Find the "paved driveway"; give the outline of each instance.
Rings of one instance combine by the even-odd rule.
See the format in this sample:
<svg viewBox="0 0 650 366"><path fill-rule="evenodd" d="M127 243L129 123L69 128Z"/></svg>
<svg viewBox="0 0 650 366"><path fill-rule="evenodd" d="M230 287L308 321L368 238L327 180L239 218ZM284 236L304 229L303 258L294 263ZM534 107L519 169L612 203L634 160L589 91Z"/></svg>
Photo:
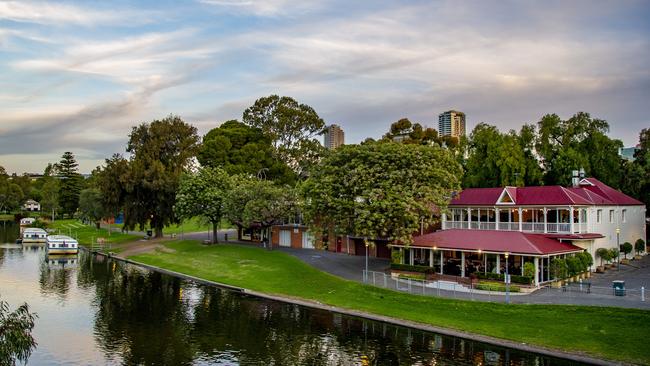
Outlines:
<svg viewBox="0 0 650 366"><path fill-rule="evenodd" d="M365 256L354 256L341 253L334 253L322 250L299 249L289 248L280 248L279 250L283 251L296 257L318 269L340 277L361 282L363 280L362 276L362 272L365 267ZM389 268L390 262L388 259L380 259L370 257L368 261L369 269L372 271L383 272Z"/></svg>

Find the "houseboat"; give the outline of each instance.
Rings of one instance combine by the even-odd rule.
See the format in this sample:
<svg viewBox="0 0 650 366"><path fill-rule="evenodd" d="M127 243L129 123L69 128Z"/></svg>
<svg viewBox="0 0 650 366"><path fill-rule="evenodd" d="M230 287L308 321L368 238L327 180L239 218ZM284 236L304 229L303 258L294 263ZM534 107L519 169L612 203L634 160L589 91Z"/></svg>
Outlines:
<svg viewBox="0 0 650 366"><path fill-rule="evenodd" d="M33 224L36 220L35 218L31 217L25 217L20 220L20 226L28 226Z"/></svg>
<svg viewBox="0 0 650 366"><path fill-rule="evenodd" d="M45 230L38 228L25 228L22 233L22 243L45 243L47 240L47 233Z"/></svg>
<svg viewBox="0 0 650 366"><path fill-rule="evenodd" d="M48 254L76 254L78 251L78 242L74 239L68 236L62 235L51 235L47 237L47 248Z"/></svg>

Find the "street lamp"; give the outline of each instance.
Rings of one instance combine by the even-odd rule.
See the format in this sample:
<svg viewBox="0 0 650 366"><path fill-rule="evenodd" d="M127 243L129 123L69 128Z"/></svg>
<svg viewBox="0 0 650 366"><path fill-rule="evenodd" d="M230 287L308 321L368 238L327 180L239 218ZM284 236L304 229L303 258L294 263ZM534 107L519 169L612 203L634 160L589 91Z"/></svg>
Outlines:
<svg viewBox="0 0 650 366"><path fill-rule="evenodd" d="M506 266L505 264L506 270L505 280L506 290L506 296L505 300L506 304L509 304L510 301L509 296L509 283L508 264L508 260L509 254L507 251L505 254Z"/></svg>
<svg viewBox="0 0 650 366"><path fill-rule="evenodd" d="M368 241L364 238L365 250L366 254L365 263L365 269L366 267L365 274L365 282L368 282L368 249L369 245Z"/></svg>
<svg viewBox="0 0 650 366"><path fill-rule="evenodd" d="M617 260L617 271L620 271L620 227L616 227L617 243L618 256Z"/></svg>

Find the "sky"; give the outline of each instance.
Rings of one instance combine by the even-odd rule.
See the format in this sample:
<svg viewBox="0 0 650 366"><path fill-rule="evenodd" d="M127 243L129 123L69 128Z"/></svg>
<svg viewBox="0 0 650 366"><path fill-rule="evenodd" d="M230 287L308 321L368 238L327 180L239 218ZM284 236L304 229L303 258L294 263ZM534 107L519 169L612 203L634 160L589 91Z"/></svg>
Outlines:
<svg viewBox="0 0 650 366"><path fill-rule="evenodd" d="M437 115L452 108L466 113L468 133L479 122L491 123L505 131L538 121L544 114L555 113L566 119L580 110L610 122L610 136L622 140L626 146L637 144L640 129L650 127L650 1L338 1L239 0L155 1L113 1L57 2L0 0L0 164L10 172L42 172L47 163L58 161L65 150L74 152L85 174L114 153L124 153L131 127L175 114L197 127L201 136L228 119L240 119L244 110L260 97L276 94L290 96L313 107L326 122L339 124L345 132L346 143L357 143L368 137L379 138L400 117L437 128Z"/></svg>

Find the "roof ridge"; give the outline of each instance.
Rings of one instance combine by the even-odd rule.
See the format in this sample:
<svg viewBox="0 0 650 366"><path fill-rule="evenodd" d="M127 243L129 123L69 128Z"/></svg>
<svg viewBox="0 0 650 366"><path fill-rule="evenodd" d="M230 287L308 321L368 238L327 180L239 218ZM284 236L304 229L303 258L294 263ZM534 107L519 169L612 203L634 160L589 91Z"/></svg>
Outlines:
<svg viewBox="0 0 650 366"><path fill-rule="evenodd" d="M518 232L521 234L522 234L525 239L534 250L539 254L543 254L543 252L529 239L529 235L534 235L530 233Z"/></svg>

